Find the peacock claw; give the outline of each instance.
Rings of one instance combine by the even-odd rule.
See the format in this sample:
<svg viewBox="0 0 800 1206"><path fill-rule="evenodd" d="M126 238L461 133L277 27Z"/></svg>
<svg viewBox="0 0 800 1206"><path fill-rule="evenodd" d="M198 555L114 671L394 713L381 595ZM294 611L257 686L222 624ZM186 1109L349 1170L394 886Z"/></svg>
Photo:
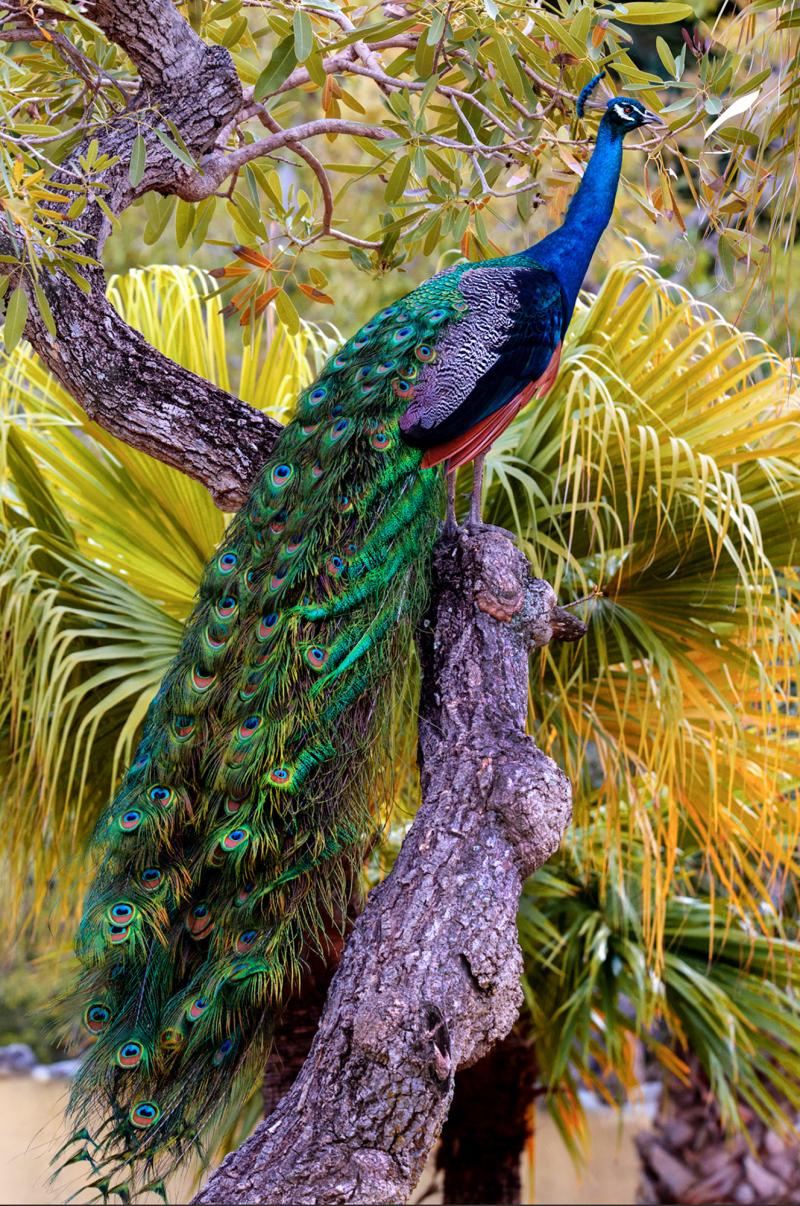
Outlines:
<svg viewBox="0 0 800 1206"><path fill-rule="evenodd" d="M513 544L518 545L518 538L515 533L501 526L470 518L464 525L464 529L471 535L476 535L488 532L496 532L509 539Z"/></svg>

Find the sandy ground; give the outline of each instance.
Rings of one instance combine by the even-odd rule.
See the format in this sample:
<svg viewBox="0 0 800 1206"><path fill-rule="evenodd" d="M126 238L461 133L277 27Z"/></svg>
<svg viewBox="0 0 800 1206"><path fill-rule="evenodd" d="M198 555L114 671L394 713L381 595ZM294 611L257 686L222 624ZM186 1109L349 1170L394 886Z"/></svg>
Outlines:
<svg viewBox="0 0 800 1206"><path fill-rule="evenodd" d="M63 1203L82 1178L82 1165L74 1176L63 1176L57 1185L48 1184L50 1159L63 1139L61 1112L67 1091L64 1082L40 1082L28 1077L0 1079L0 1206L48 1206ZM638 1166L632 1138L638 1128L648 1124L645 1110L631 1109L621 1121L608 1110L592 1111L589 1116L592 1152L582 1175L578 1176L547 1115L540 1115L537 1125L535 1187L527 1199L542 1206L624 1204L633 1203ZM189 1201L191 1184L174 1180L170 1187L170 1202L180 1203Z"/></svg>

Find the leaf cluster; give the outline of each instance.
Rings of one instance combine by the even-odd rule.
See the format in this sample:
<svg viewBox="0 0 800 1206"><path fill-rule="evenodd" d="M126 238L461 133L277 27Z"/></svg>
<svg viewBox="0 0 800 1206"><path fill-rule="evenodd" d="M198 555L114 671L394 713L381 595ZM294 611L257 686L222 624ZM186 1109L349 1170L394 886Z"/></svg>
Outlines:
<svg viewBox="0 0 800 1206"><path fill-rule="evenodd" d="M509 228L524 232L542 204L555 219L574 188L591 147L594 119L575 121L574 98L589 78L605 67L613 90L638 95L668 119L673 137L647 146L629 161L618 223L662 252L665 272L684 279L713 257L713 284L752 287L767 276L794 296L790 263L799 204L793 183L797 144L797 21L769 0L718 6L715 17L698 22L689 4L640 1L609 6L595 0L536 6L510 0L453 0L447 5L412 0L397 16L346 2L264 4L258 0L196 0L181 7L203 39L228 49L247 93L241 113L225 132L218 153L253 149L227 190L195 202L147 194L145 241L154 242L173 221L177 243L252 245L286 275L287 284L267 302L290 331L297 329L296 261L302 256L324 276L321 259L342 259L371 274L408 267L447 244L475 260L507 249ZM24 21L20 9L0 10L0 31L12 53L0 56L0 204L13 222L13 259L33 272L66 271L79 283L93 262L82 245L81 216L87 203L115 220L104 194L104 133L116 125L137 122L128 168L131 185L139 185L146 171L145 109L128 107L138 85L127 59L74 4L62 3ZM328 125L310 157L297 145L260 154L265 112L272 130L323 119ZM179 169L198 167L179 130L168 119L153 128ZM7 331L10 345L21 326L18 300ZM321 302L326 289L312 281L311 301Z"/></svg>

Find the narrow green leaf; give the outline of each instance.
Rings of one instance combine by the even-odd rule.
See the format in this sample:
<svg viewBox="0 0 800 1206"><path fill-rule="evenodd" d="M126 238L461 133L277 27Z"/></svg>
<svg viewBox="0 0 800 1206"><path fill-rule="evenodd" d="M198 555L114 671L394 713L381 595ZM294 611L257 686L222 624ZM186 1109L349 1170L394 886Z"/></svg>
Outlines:
<svg viewBox="0 0 800 1206"><path fill-rule="evenodd" d="M570 33L578 42L585 45L588 40L590 29L592 14L592 9L590 5L580 8L570 25Z"/></svg>
<svg viewBox="0 0 800 1206"><path fill-rule="evenodd" d="M191 154L177 126L166 116L164 120L171 135L176 144L191 158Z"/></svg>
<svg viewBox="0 0 800 1206"><path fill-rule="evenodd" d="M282 213L284 205L282 193L282 187L280 177L276 171L272 170L267 173L256 163L249 165L258 183L260 189Z"/></svg>
<svg viewBox="0 0 800 1206"><path fill-rule="evenodd" d="M677 67L675 58L669 46L663 37L659 35L656 39L656 46L657 52L662 63L671 76L677 77Z"/></svg>
<svg viewBox="0 0 800 1206"><path fill-rule="evenodd" d="M419 94L419 113L422 113L433 95L440 81L439 74L434 74L428 80L423 89Z"/></svg>
<svg viewBox="0 0 800 1206"><path fill-rule="evenodd" d="M433 14L431 23L427 30L426 39L429 45L434 47L438 44L444 33L446 24L446 16L444 10L440 9L436 9Z"/></svg>
<svg viewBox="0 0 800 1206"><path fill-rule="evenodd" d="M235 203L228 203L232 208L233 214L244 226L248 230L259 239L267 239L267 233L258 210L251 201L240 192L236 194Z"/></svg>
<svg viewBox="0 0 800 1206"><path fill-rule="evenodd" d="M81 291L87 295L91 293L91 286L88 280L70 263L66 260L62 258L59 262L59 267L73 282Z"/></svg>
<svg viewBox="0 0 800 1206"><path fill-rule="evenodd" d="M77 219L83 212L87 203L87 197L84 192L75 197L67 212L68 219L73 220Z"/></svg>
<svg viewBox="0 0 800 1206"><path fill-rule="evenodd" d="M210 19L214 21L220 21L239 12L241 5L241 0L225 0L225 2L215 6L210 13Z"/></svg>
<svg viewBox="0 0 800 1206"><path fill-rule="evenodd" d="M684 43L676 60L676 80L680 81L683 75L685 68L687 45Z"/></svg>
<svg viewBox="0 0 800 1206"><path fill-rule="evenodd" d="M612 10L603 10L602 15L624 24L660 25L694 19L694 11L689 4L674 2L670 0L658 0L658 2L646 2L642 1L615 5Z"/></svg>
<svg viewBox="0 0 800 1206"><path fill-rule="evenodd" d="M129 166L129 180L132 187L137 187L143 178L146 165L146 144L142 134L137 134L132 145L131 158Z"/></svg>
<svg viewBox="0 0 800 1206"><path fill-rule="evenodd" d="M17 286L12 293L7 304L4 325L4 345L7 352L12 351L21 338L28 315L28 301L26 293L21 286Z"/></svg>
<svg viewBox="0 0 800 1206"><path fill-rule="evenodd" d="M189 153L183 149L165 132L156 127L155 133L158 139L173 156L188 167L194 167L195 165L193 160Z"/></svg>
<svg viewBox="0 0 800 1206"><path fill-rule="evenodd" d="M349 257L356 267L363 271L371 271L372 267L372 262L363 250L351 247L349 250Z"/></svg>
<svg viewBox="0 0 800 1206"><path fill-rule="evenodd" d="M411 166L410 156L405 155L395 165L387 183L384 196L387 203L392 204L401 198L409 177Z"/></svg>
<svg viewBox="0 0 800 1206"><path fill-rule="evenodd" d="M327 79L327 75L324 68L322 55L319 49L315 47L305 61L305 65L311 79L315 83L320 87L324 87Z"/></svg>
<svg viewBox="0 0 800 1206"><path fill-rule="evenodd" d="M54 339L56 335L56 326L48 300L41 286L37 281L34 285L37 307L48 331Z"/></svg>
<svg viewBox="0 0 800 1206"><path fill-rule="evenodd" d="M425 80L429 77L433 69L435 54L435 44L430 44L425 37L420 37L417 46L414 62L414 69L418 78Z"/></svg>
<svg viewBox="0 0 800 1206"><path fill-rule="evenodd" d="M100 195L94 197L96 203L108 219L113 227L117 227L119 224L119 219L110 208Z"/></svg>
<svg viewBox="0 0 800 1206"><path fill-rule="evenodd" d="M470 211L467 206L463 206L458 215L452 230L453 241L460 242L465 233L469 223Z"/></svg>
<svg viewBox="0 0 800 1206"><path fill-rule="evenodd" d="M441 233L441 218L437 215L426 236L423 246L423 253L426 255L432 255L438 244Z"/></svg>
<svg viewBox="0 0 800 1206"><path fill-rule="evenodd" d="M760 144L760 139L758 135L751 131L734 126L724 126L716 130L717 137L730 145L742 144L756 149Z"/></svg>
<svg viewBox="0 0 800 1206"><path fill-rule="evenodd" d="M192 250L197 250L205 240L216 206L216 198L212 196L203 200L196 208L196 215L192 231Z"/></svg>
<svg viewBox="0 0 800 1206"><path fill-rule="evenodd" d="M494 60L501 77L508 86L516 99L525 102L527 98L521 74L512 54L510 44L505 36L495 36L491 39L494 50Z"/></svg>
<svg viewBox="0 0 800 1206"><path fill-rule="evenodd" d="M231 49L237 46L240 42L248 27L246 16L240 16L231 22L222 39L221 43L226 49Z"/></svg>
<svg viewBox="0 0 800 1206"><path fill-rule="evenodd" d="M296 334L300 328L300 320L299 315L293 303L283 290L274 298L274 305L280 320L290 334Z"/></svg>
<svg viewBox="0 0 800 1206"><path fill-rule="evenodd" d="M359 40L369 42L375 40L381 40L395 37L406 31L418 23L418 15L413 15L396 21L386 22L381 22L371 25L363 25L345 35L327 47L329 52L339 51Z"/></svg>
<svg viewBox="0 0 800 1206"><path fill-rule="evenodd" d="M194 204L181 199L179 199L177 205L175 218L176 240L179 247L183 247L193 228L196 214L196 208Z"/></svg>
<svg viewBox="0 0 800 1206"><path fill-rule="evenodd" d="M175 201L175 197L160 197L154 193L150 192L145 195L144 201L148 219L142 236L146 245L153 245L162 234L171 215Z"/></svg>
<svg viewBox="0 0 800 1206"><path fill-rule="evenodd" d="M301 8L297 8L294 13L293 23L294 51L298 62L305 62L314 48L314 36L311 22L308 13Z"/></svg>
<svg viewBox="0 0 800 1206"><path fill-rule="evenodd" d="M258 101L273 93L283 84L297 64L294 35L292 34L281 41L276 47L267 65L259 76L254 87L254 99Z"/></svg>

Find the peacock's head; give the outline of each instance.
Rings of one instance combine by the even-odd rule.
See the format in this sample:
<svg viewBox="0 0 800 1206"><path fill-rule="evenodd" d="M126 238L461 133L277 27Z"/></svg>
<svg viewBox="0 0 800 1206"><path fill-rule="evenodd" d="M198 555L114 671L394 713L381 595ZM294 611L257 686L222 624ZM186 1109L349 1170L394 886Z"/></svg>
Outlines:
<svg viewBox="0 0 800 1206"><path fill-rule="evenodd" d="M645 126L664 126L665 124L659 116L643 106L640 101L622 96L613 98L608 101L603 121L608 124L622 136L630 131Z"/></svg>
<svg viewBox="0 0 800 1206"><path fill-rule="evenodd" d="M664 126L665 124L659 116L645 108L638 100L622 96L611 98L607 103L602 122L620 137L632 130L645 126ZM585 109L595 88L605 75L605 71L601 71L588 82L580 92L576 106L577 117L583 118ZM592 103L591 108L600 107Z"/></svg>

